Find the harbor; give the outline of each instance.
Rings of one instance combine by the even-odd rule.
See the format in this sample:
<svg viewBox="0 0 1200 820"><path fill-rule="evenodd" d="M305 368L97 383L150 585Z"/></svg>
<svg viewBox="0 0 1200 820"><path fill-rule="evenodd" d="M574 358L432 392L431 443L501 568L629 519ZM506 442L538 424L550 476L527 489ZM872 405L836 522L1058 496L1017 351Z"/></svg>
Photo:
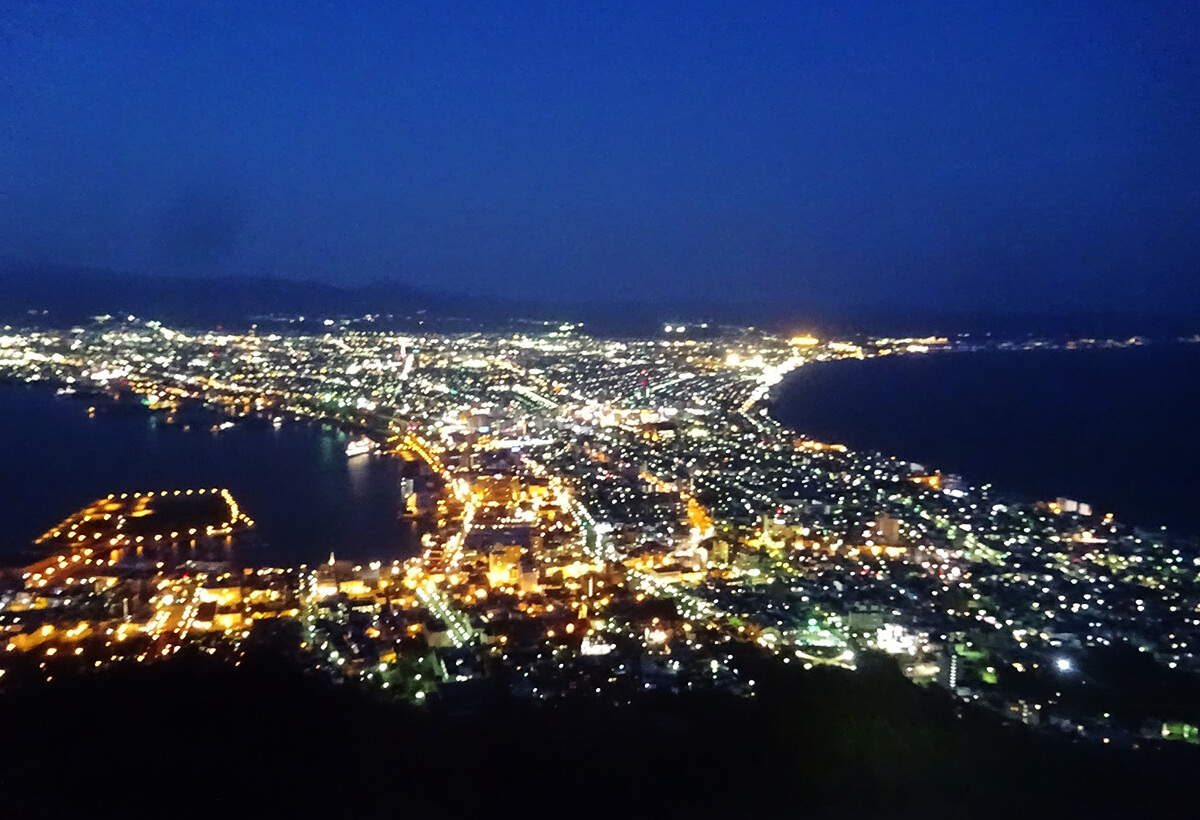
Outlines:
<svg viewBox="0 0 1200 820"><path fill-rule="evenodd" d="M226 488L256 523L244 559L254 565L289 566L320 563L332 549L346 559L405 558L418 549L420 516L402 515L415 502L405 498L405 486L418 496L423 485L423 464L394 453L350 456L345 449L361 435L318 422L266 416L229 419L201 408L186 408L170 413L152 411L139 403L103 395L57 394L51 386L0 386L0 451L6 455L2 487L9 500L7 525L0 537L0 556L9 564L29 564L30 549L40 535L84 506L112 494L148 492L153 489Z"/></svg>

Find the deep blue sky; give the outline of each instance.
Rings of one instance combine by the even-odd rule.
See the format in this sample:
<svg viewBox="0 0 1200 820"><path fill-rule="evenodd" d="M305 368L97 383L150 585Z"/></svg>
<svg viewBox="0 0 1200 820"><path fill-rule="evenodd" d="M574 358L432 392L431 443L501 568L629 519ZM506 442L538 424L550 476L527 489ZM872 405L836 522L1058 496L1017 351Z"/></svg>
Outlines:
<svg viewBox="0 0 1200 820"><path fill-rule="evenodd" d="M1034 309L1068 301L1085 308L1159 309L1200 303L1200 2L1078 2L597 2L130 2L0 2L0 256L173 274L269 274L351 283L390 278L417 286L591 298L637 294L845 307Z"/></svg>

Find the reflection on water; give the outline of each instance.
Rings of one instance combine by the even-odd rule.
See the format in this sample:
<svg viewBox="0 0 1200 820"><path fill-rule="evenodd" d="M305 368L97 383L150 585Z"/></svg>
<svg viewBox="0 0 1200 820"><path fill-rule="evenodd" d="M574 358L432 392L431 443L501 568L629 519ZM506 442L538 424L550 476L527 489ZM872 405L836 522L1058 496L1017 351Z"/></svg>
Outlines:
<svg viewBox="0 0 1200 820"><path fill-rule="evenodd" d="M378 455L345 457L346 434L306 424L243 424L213 434L210 420L195 420L185 428L138 410L99 413L89 419L89 401L57 396L44 387L0 386L0 521L0 551L24 549L34 538L78 508L107 493L210 486L227 487L256 523L258 564L291 565L326 560L331 551L350 560L388 560L412 554L416 541L407 524L397 519L404 462Z"/></svg>

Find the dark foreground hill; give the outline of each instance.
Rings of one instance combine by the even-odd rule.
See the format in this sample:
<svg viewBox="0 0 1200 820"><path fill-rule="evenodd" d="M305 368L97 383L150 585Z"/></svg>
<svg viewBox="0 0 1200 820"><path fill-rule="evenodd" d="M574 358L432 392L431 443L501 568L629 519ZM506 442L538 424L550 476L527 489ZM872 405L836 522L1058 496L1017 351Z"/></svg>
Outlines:
<svg viewBox="0 0 1200 820"><path fill-rule="evenodd" d="M623 708L584 704L548 709L501 703L482 713L440 710L417 712L300 674L271 659L249 659L236 668L194 657L56 682L0 696L0 782L6 814L27 807L64 817L79 809L130 814L219 812L241 817L381 813L385 815L501 817L1069 817L1166 816L1191 807L1198 759L1188 751L1125 753L1038 738L969 713L957 719L954 705L937 694L918 690L887 668L856 674L796 671L766 665L759 670L760 696L743 702L715 696L651 699Z"/></svg>

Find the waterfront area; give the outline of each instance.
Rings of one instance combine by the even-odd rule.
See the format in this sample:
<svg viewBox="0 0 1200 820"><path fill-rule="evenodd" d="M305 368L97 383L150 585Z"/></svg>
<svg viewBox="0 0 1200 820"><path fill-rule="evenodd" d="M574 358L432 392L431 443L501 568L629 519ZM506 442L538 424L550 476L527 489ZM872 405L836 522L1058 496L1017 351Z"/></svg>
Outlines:
<svg viewBox="0 0 1200 820"><path fill-rule="evenodd" d="M946 356L915 356L820 364L793 374L773 392L771 414L782 423L818 438L934 465L945 471L986 479L1007 494L1027 498L1073 497L1114 513L1117 518L1150 530L1163 525L1182 534L1200 535L1200 517L1195 514L1195 465L1200 462L1200 431L1194 423L1194 386L1200 382L1200 346L1155 344L1117 349L1001 351L972 351Z"/></svg>
<svg viewBox="0 0 1200 820"><path fill-rule="evenodd" d="M397 520L407 465L373 457L346 458L344 450L354 435L333 426L300 422L274 426L269 419L255 419L224 430L218 427L230 417L222 412L192 408L177 419L162 411L152 411L136 398L117 403L104 393L56 395L53 384L0 385L0 452L4 453L5 528L0 533L0 560L24 551L50 526L93 499L114 493L217 486L228 488L257 523L248 559L261 564L287 566L324 560L332 550L348 558L408 557L415 551L417 538Z"/></svg>
<svg viewBox="0 0 1200 820"><path fill-rule="evenodd" d="M790 372L816 363L887 356L979 355L972 339L784 337L751 328L669 324L651 338L603 339L570 322L516 332L404 333L376 329L371 318L326 320L322 334L188 332L145 320L106 321L65 331L6 329L0 339L0 377L138 404L169 419L196 401L227 419L212 436L235 435L247 424L328 425L376 443L347 464L419 465L399 481L395 516L426 525L415 554L385 553L245 565L210 559L134 569L118 559L93 560L86 585L29 568L10 573L0 617L8 643L1 686L136 660L146 662L192 646L235 663L253 646L271 642L305 670L417 706L578 700L630 707L648 693L706 692L752 700L756 695L755 665L852 671L884 659L915 685L943 692L963 706L1047 733L1126 747L1195 740L1200 704L1186 693L1200 671L1200 550L1194 540L1128 525L1082 498L1015 498L983 482L786 429L771 417L765 400ZM1133 348L1145 340L1023 341L1018 348ZM200 488L178 477L171 493Z"/></svg>

